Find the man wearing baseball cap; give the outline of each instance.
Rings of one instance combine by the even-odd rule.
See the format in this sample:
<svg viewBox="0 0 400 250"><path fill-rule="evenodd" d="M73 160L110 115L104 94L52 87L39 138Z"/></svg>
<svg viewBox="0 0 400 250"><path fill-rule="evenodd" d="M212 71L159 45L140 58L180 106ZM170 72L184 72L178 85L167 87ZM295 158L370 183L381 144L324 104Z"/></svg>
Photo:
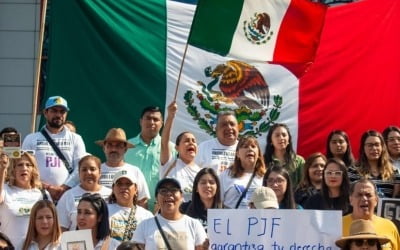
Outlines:
<svg viewBox="0 0 400 250"><path fill-rule="evenodd" d="M148 186L144 176L141 170L137 167L133 165L126 163L124 160L125 153L127 152L128 148L132 148L135 146L127 141L127 140L125 131L121 128L111 128L107 133L104 139L96 141L95 143L103 148L103 151L106 157L106 162L102 163L101 167L101 171L100 184L105 186L111 188L113 181L114 175L121 170L128 169L134 174L137 186L138 192L138 197L137 204L147 208L147 202L150 197Z"/></svg>
<svg viewBox="0 0 400 250"><path fill-rule="evenodd" d="M46 124L39 132L28 134L25 138L22 145L22 150L35 150L35 155L39 168L41 180L44 188L48 190L54 200L58 200L65 191L79 183L78 174L78 162L83 156L87 154L84 143L80 135L71 132L64 125L69 109L67 101L62 96L52 96L47 99L43 113L46 120Z"/></svg>

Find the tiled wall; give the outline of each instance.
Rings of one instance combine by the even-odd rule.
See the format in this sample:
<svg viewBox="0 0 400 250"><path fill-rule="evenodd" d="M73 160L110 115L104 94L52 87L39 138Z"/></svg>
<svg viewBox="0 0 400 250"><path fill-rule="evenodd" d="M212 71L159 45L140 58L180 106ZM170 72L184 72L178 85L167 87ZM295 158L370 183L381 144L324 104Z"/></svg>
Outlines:
<svg viewBox="0 0 400 250"><path fill-rule="evenodd" d="M0 0L0 129L7 126L12 126L16 128L25 136L31 129L33 90L35 76L37 47L40 25L40 0Z"/></svg>

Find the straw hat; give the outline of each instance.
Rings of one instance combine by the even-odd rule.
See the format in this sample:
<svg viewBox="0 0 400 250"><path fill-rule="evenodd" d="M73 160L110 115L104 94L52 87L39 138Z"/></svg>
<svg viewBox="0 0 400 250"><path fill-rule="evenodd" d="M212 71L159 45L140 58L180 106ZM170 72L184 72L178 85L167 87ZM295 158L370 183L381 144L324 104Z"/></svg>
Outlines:
<svg viewBox="0 0 400 250"><path fill-rule="evenodd" d="M104 143L108 141L118 142L122 142L126 143L128 149L129 148L134 148L135 146L127 141L126 135L124 130L121 128L111 128L106 135L105 139L96 141L95 143L100 146L104 146Z"/></svg>
<svg viewBox="0 0 400 250"><path fill-rule="evenodd" d="M261 187L257 187L254 191L251 198L251 201L257 209L272 208L278 209L279 207L278 201L275 193L271 188L262 186Z"/></svg>
<svg viewBox="0 0 400 250"><path fill-rule="evenodd" d="M391 240L386 237L387 236L378 236L374 228L373 223L369 220L359 219L353 221L350 227L350 232L349 236L342 237L338 240L335 242L337 246L341 248L345 247L347 243L349 240L364 239L375 239L379 241L381 245L385 244Z"/></svg>

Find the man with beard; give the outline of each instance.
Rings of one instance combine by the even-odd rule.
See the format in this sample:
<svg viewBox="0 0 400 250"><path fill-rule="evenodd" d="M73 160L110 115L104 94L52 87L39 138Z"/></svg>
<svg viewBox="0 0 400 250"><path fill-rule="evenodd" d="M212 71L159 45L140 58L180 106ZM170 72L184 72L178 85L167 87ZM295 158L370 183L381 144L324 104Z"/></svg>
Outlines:
<svg viewBox="0 0 400 250"><path fill-rule="evenodd" d="M57 201L65 191L79 183L78 172L78 162L86 153L85 145L80 135L72 132L64 125L69 109L66 100L60 96L52 96L47 99L42 115L46 118L46 123L42 130L46 131L49 136L62 153L67 163L67 166L64 162L58 155L41 131L27 135L24 140L22 146L22 150L34 150L36 159L38 163L40 173L40 177L44 188L48 190L53 200Z"/></svg>
<svg viewBox="0 0 400 250"><path fill-rule="evenodd" d="M343 236L350 236L350 226L353 220L362 219L371 221L378 235L384 235L390 239L390 242L383 245L382 248L384 250L388 249L395 250L399 249L400 245L400 240L399 233L396 227L392 221L388 219L380 217L374 214L374 212L379 200L376 187L374 183L370 179L362 178L351 185L350 192L350 203L353 208L353 212L343 217Z"/></svg>
<svg viewBox="0 0 400 250"><path fill-rule="evenodd" d="M130 169L130 171L135 177L135 182L138 194L137 200L137 204L143 207L147 208L147 201L150 197L149 189L148 188L147 183L141 170L137 167L133 165L129 164L124 161L124 156L128 149L129 148L134 148L135 146L131 143L127 141L125 131L121 128L111 128L108 132L104 140L99 140L95 142L98 145L103 147L103 150L106 157L106 162L102 163L101 167L101 171L100 184L109 188L112 188L114 176L118 172L125 169Z"/></svg>
<svg viewBox="0 0 400 250"><path fill-rule="evenodd" d="M235 159L236 151L236 147L238 142L239 130L238 122L235 115L234 111L225 111L218 113L217 117L216 132L216 137L206 141L202 142L198 147L198 153L195 160L197 165L201 167L209 167L214 169L219 176L225 169L230 167L233 163Z"/></svg>

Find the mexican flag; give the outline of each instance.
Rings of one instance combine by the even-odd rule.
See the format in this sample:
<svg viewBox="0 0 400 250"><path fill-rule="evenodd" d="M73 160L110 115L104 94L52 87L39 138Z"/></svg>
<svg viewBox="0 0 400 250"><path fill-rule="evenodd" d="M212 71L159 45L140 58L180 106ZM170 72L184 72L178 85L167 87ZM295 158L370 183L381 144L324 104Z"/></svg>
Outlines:
<svg viewBox="0 0 400 250"><path fill-rule="evenodd" d="M222 51L220 42L209 50L208 44L200 43L202 34L192 30L190 44L186 47L196 6L190 3L160 0L138 1L91 1L71 0L67 1L52 1L49 11L49 58L47 68L48 76L44 89L44 101L48 96L61 95L68 100L70 108L69 118L77 124L78 131L84 138L88 151L102 157L101 149L94 145L94 141L103 138L110 127L122 127L131 138L140 132L139 121L141 109L149 105L164 107L176 97L179 109L173 130L173 138L182 131L192 131L200 142L213 136L216 113L226 109L235 110L239 120L242 134L254 134L264 146L266 133L273 122L283 122L289 125L298 152L304 156L316 151L325 151L326 138L331 129L344 129L349 133L355 149L362 131L373 128L381 130L387 125L400 124L400 113L395 105L400 96L399 81L400 34L395 32L400 23L398 1L365 0L328 9L324 18L309 19L303 10L305 6L317 6L307 0L279 1L267 1L276 12L263 7L255 11L241 1L242 7L224 7L226 11L236 10L236 22L222 18L234 24L229 29L231 38ZM292 35L293 44L285 28L290 24L308 28L294 30L299 31L308 30L312 33L296 33ZM259 38L259 43L243 47L234 38L241 37L246 39ZM296 12L301 18L291 22L284 19ZM222 31L203 32L213 40ZM193 28L203 27L204 23L195 21ZM253 58L246 58L246 51L252 51ZM227 2L222 1L203 1L209 4ZM270 25L267 30L266 15L270 18ZM304 45L298 37L309 39ZM209 15L218 14L217 6ZM321 13L321 7L311 13ZM233 16L223 12L223 16ZM317 35L322 29L322 37ZM261 47L264 52L257 52ZM178 83L180 68L181 76Z"/></svg>

